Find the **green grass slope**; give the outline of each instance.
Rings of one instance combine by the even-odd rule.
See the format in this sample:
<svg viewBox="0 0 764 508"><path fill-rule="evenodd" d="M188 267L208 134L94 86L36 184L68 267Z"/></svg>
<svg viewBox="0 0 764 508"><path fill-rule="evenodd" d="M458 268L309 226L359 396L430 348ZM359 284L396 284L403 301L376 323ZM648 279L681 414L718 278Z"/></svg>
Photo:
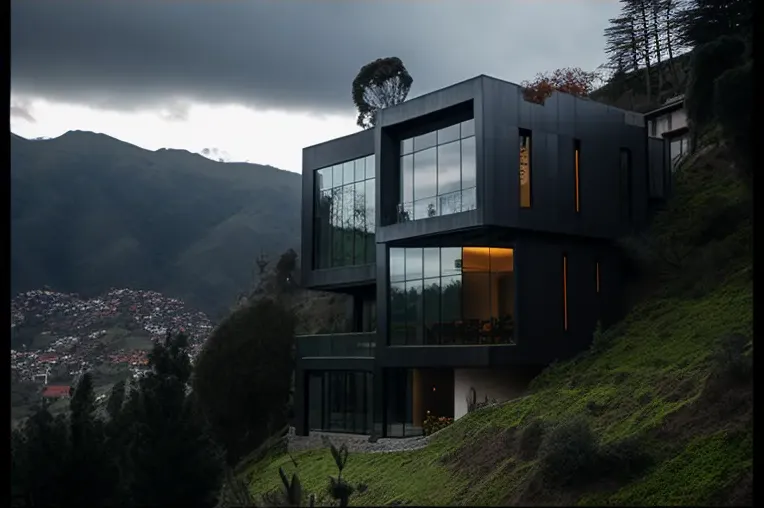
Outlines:
<svg viewBox="0 0 764 508"><path fill-rule="evenodd" d="M744 504L751 501L752 465L752 395L750 369L752 330L751 213L747 192L730 173L722 148L711 148L686 163L677 175L676 195L655 218L650 233L624 243L631 250L646 288L628 316L619 325L596 335L592 349L567 362L551 366L535 380L527 397L467 415L432 438L428 447L410 452L379 454L352 453L343 476L352 483L367 483L368 489L351 497L351 505L413 504L422 505L582 504L605 505ZM544 471L550 464L551 435L570 421L586 422L594 432L598 449L607 451L611 467L584 474L568 485L545 481ZM242 473L255 497L280 488L279 467L298 472L305 490L326 501L328 476L337 473L328 449L295 454L296 468L289 456L275 454ZM530 427L541 423L541 451L535 451Z"/></svg>

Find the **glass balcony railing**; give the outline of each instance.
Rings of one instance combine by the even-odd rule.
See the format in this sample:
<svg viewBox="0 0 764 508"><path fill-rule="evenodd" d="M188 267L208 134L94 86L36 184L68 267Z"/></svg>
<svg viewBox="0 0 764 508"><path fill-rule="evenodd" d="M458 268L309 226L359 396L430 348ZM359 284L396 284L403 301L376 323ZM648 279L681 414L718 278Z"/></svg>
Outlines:
<svg viewBox="0 0 764 508"><path fill-rule="evenodd" d="M373 358L376 345L376 332L359 332L355 333L347 333L297 336L297 353L299 358L336 357L358 357Z"/></svg>

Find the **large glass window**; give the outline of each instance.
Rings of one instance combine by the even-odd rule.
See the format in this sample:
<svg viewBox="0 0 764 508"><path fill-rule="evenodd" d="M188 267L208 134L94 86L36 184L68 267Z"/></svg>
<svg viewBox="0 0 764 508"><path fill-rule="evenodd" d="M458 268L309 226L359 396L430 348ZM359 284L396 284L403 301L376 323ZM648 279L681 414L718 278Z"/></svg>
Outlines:
<svg viewBox="0 0 764 508"><path fill-rule="evenodd" d="M314 245L314 268L326 268L371 263L375 262L375 155L365 157L317 170L315 176Z"/></svg>
<svg viewBox="0 0 764 508"><path fill-rule="evenodd" d="M514 271L514 251L510 248L464 247L430 248L391 248L389 253L390 267L390 345L488 344L503 344L514 343L515 286Z"/></svg>
<svg viewBox="0 0 764 508"><path fill-rule="evenodd" d="M476 205L476 150L473 119L401 141L400 176L400 197L398 215L399 222L451 214L474 209Z"/></svg>
<svg viewBox="0 0 764 508"><path fill-rule="evenodd" d="M371 398L373 377L371 373L359 371L315 371L309 373L308 393L309 419L308 423L311 430L324 430L364 434L371 433L373 407Z"/></svg>

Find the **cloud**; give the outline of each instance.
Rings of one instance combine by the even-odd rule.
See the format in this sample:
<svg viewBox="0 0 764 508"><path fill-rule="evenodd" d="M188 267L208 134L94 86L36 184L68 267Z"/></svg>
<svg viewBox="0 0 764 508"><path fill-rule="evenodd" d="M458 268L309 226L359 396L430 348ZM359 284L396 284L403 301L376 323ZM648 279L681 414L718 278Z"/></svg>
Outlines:
<svg viewBox="0 0 764 508"><path fill-rule="evenodd" d="M10 117L20 119L27 122L32 123L36 123L36 119L32 115L30 111L30 106L23 102L15 101L11 103L10 110Z"/></svg>
<svg viewBox="0 0 764 508"><path fill-rule="evenodd" d="M11 0L11 84L13 94L119 111L154 110L170 118L183 119L187 103L239 104L263 110L284 110L326 114L351 112L350 85L361 66L378 57L399 56L414 78L413 96L483 73L517 82L534 76L537 72L575 65L591 70L604 61L602 30L619 9L618 3L599 0L507 0L415 2L408 0L337 2L262 0L250 2L193 2L50 0Z"/></svg>

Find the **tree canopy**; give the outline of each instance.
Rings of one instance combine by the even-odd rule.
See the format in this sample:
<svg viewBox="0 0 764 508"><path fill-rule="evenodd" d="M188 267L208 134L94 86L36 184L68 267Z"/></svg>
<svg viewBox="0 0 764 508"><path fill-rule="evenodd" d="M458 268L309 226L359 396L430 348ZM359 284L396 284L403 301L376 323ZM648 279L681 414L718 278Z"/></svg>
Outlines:
<svg viewBox="0 0 764 508"><path fill-rule="evenodd" d="M395 57L379 58L363 66L353 81L352 86L352 100L358 112L357 124L366 129L373 127L376 122L376 113L380 110L404 102L408 96L413 80L400 58Z"/></svg>

